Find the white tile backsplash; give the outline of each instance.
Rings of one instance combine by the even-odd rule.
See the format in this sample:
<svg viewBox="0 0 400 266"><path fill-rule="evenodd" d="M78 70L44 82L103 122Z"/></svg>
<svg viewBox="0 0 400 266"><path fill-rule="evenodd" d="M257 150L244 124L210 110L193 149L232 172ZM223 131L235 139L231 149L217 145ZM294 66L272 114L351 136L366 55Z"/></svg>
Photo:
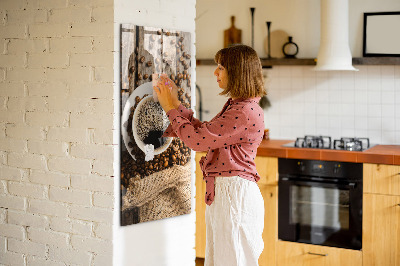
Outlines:
<svg viewBox="0 0 400 266"><path fill-rule="evenodd" d="M377 92L381 91L381 81L380 76L374 75L368 75L367 86L368 91L377 91Z"/></svg>
<svg viewBox="0 0 400 266"><path fill-rule="evenodd" d="M380 106L381 102L381 91L367 91L368 104L379 104Z"/></svg>
<svg viewBox="0 0 400 266"><path fill-rule="evenodd" d="M400 118L400 104L395 104L395 118Z"/></svg>
<svg viewBox="0 0 400 266"><path fill-rule="evenodd" d="M366 117L357 117L356 115L355 120L355 128L356 132L359 132L360 129L362 133L364 136L366 132L367 132L368 126L368 118ZM359 134L356 134L356 136L359 136Z"/></svg>
<svg viewBox="0 0 400 266"><path fill-rule="evenodd" d="M394 104L395 102L395 91L393 90L389 91L382 91L382 95L381 102L383 105L386 104Z"/></svg>
<svg viewBox="0 0 400 266"><path fill-rule="evenodd" d="M389 79L394 79L395 70L395 66L391 66L393 65L389 66L381 66L381 73L382 77L386 79L386 78Z"/></svg>
<svg viewBox="0 0 400 266"><path fill-rule="evenodd" d="M386 131L382 131L382 139L386 139L388 142L388 143L392 144L396 143L396 132L394 131L388 131L384 130Z"/></svg>
<svg viewBox="0 0 400 266"><path fill-rule="evenodd" d="M342 101L341 102L342 94L342 90L341 92L340 87L330 87L329 90L329 94L328 92L329 98L329 102L332 103L341 103Z"/></svg>
<svg viewBox="0 0 400 266"><path fill-rule="evenodd" d="M354 105L355 98L354 83L352 88L347 88L342 90L341 97L341 103L345 103Z"/></svg>
<svg viewBox="0 0 400 266"><path fill-rule="evenodd" d="M400 136L399 131L400 133L400 117L398 116L397 115L395 122L396 129L395 127L395 130L397 131L396 138L397 136L397 140Z"/></svg>
<svg viewBox="0 0 400 266"><path fill-rule="evenodd" d="M394 122L393 121L393 117L383 117L382 120L382 130L383 132L390 131L395 131L396 127Z"/></svg>
<svg viewBox="0 0 400 266"><path fill-rule="evenodd" d="M317 100L316 106L316 110L317 118L319 115L323 115L325 116L329 115L329 105L325 104L327 103L319 102Z"/></svg>
<svg viewBox="0 0 400 266"><path fill-rule="evenodd" d="M382 104L382 118L394 118L395 116L395 106L393 105L388 104L384 104L383 106Z"/></svg>
<svg viewBox="0 0 400 266"><path fill-rule="evenodd" d="M306 134L327 135L333 138L348 137L369 137L372 143L389 144L400 144L400 66L375 66L357 65L358 71L338 71L334 72L322 71L313 71L313 66L275 66L271 69L263 70L268 78L264 81L267 85L268 97L272 106L268 110L264 110L266 128L270 128L270 137L276 139L293 139ZM213 74L215 67L211 66L197 66L196 80L202 91L203 110L209 110L208 114L203 114L203 120L209 121L220 111L227 98L218 94L220 90Z"/></svg>
<svg viewBox="0 0 400 266"><path fill-rule="evenodd" d="M382 143L381 138L382 140L382 131L380 130L369 130L367 134L368 138L370 139L370 143L380 144Z"/></svg>
<svg viewBox="0 0 400 266"><path fill-rule="evenodd" d="M357 104L357 102L354 106L355 108L355 116L358 117L367 117L368 109L368 105L366 104Z"/></svg>
<svg viewBox="0 0 400 266"><path fill-rule="evenodd" d="M355 126L355 120L354 116L349 116L347 117L340 117L341 125L342 130L348 129L346 130L354 130ZM347 136L351 136L353 135L343 134Z"/></svg>
<svg viewBox="0 0 400 266"><path fill-rule="evenodd" d="M340 110L341 110L340 114L344 117L349 117L353 119L354 119L355 111L355 107L353 103L345 103L341 102L343 103L340 106Z"/></svg>
<svg viewBox="0 0 400 266"><path fill-rule="evenodd" d="M316 102L319 104L328 103L330 99L329 98L329 90L324 88L317 88L316 97Z"/></svg>
<svg viewBox="0 0 400 266"><path fill-rule="evenodd" d="M329 126L329 116L321 115L317 115L316 118L316 127L319 128L328 128Z"/></svg>
<svg viewBox="0 0 400 266"><path fill-rule="evenodd" d="M382 106L378 104L370 104L368 105L367 116L370 118L374 117L375 118L380 118L382 115Z"/></svg>
<svg viewBox="0 0 400 266"><path fill-rule="evenodd" d="M382 119L378 117L370 117L366 118L368 119L368 131L374 131L379 130L380 132L382 124Z"/></svg>
<svg viewBox="0 0 400 266"><path fill-rule="evenodd" d="M390 76L390 75L382 79L382 92L393 91L395 90L395 81L394 76Z"/></svg>

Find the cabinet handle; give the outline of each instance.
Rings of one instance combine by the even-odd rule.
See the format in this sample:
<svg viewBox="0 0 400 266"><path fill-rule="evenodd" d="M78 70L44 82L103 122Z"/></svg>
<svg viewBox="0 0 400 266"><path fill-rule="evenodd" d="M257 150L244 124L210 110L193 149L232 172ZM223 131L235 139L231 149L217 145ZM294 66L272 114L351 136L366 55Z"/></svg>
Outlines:
<svg viewBox="0 0 400 266"><path fill-rule="evenodd" d="M322 254L318 253L308 252L308 254L313 255L324 256L328 256L328 254Z"/></svg>

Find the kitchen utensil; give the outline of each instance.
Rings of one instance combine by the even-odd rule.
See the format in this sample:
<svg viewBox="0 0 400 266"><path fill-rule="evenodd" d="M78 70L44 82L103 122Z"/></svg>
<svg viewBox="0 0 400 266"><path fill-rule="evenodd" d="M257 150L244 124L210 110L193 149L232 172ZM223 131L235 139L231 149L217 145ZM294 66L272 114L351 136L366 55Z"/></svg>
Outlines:
<svg viewBox="0 0 400 266"><path fill-rule="evenodd" d="M224 31L224 48L231 46L232 44L236 44L241 43L242 30L238 29L234 26L235 20L235 16L231 16L231 27L228 29Z"/></svg>

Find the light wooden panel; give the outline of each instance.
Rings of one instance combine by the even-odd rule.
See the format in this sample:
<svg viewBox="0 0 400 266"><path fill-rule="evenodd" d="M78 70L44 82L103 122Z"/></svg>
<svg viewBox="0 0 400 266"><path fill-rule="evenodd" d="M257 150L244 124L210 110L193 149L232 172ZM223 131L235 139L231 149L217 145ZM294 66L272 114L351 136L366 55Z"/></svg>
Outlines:
<svg viewBox="0 0 400 266"><path fill-rule="evenodd" d="M196 202L196 237L195 235L196 240L195 245L196 253L196 257L205 258L206 233L205 220L205 209L206 205L204 199L205 192L206 190L205 183L203 180L203 174L200 168L199 162L202 156L206 156L206 153L196 152L195 160L196 164L196 182L195 180L196 188L196 194L195 198Z"/></svg>
<svg viewBox="0 0 400 266"><path fill-rule="evenodd" d="M362 266L362 252L355 250L337 248L314 245L291 242L283 241L278 241L277 246L277 265L280 266ZM308 254L313 253L315 254Z"/></svg>
<svg viewBox="0 0 400 266"><path fill-rule="evenodd" d="M374 193L392 195L400 195L400 166L393 165L373 164L363 164L363 189L364 193Z"/></svg>
<svg viewBox="0 0 400 266"><path fill-rule="evenodd" d="M363 199L363 256L364 266L376 266L381 265L400 266L400 196L395 196L371 194L364 194Z"/></svg>
<svg viewBox="0 0 400 266"><path fill-rule="evenodd" d="M278 193L278 186L273 186L259 185L260 190L262 194L264 201L264 210L265 208L264 223L263 237L264 243L264 249L259 259L259 266L265 266L276 265L276 260L275 256L276 254L277 232L277 215Z"/></svg>
<svg viewBox="0 0 400 266"><path fill-rule="evenodd" d="M256 156L255 161L257 171L261 177L259 181L258 180L258 184L267 185L277 185L278 183L278 158L260 156Z"/></svg>

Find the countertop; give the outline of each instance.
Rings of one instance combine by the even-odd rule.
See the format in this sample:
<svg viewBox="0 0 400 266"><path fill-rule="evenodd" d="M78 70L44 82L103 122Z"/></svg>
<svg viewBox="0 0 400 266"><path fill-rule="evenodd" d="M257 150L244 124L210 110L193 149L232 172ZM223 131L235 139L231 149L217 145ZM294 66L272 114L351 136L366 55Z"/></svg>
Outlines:
<svg viewBox="0 0 400 266"><path fill-rule="evenodd" d="M369 163L395 165L400 165L400 145L376 145L362 152L358 151L327 150L323 149L302 148L282 147L282 145L295 141L293 140L263 140L257 151L257 156L262 156L284 158L318 160L335 161L346 162Z"/></svg>

